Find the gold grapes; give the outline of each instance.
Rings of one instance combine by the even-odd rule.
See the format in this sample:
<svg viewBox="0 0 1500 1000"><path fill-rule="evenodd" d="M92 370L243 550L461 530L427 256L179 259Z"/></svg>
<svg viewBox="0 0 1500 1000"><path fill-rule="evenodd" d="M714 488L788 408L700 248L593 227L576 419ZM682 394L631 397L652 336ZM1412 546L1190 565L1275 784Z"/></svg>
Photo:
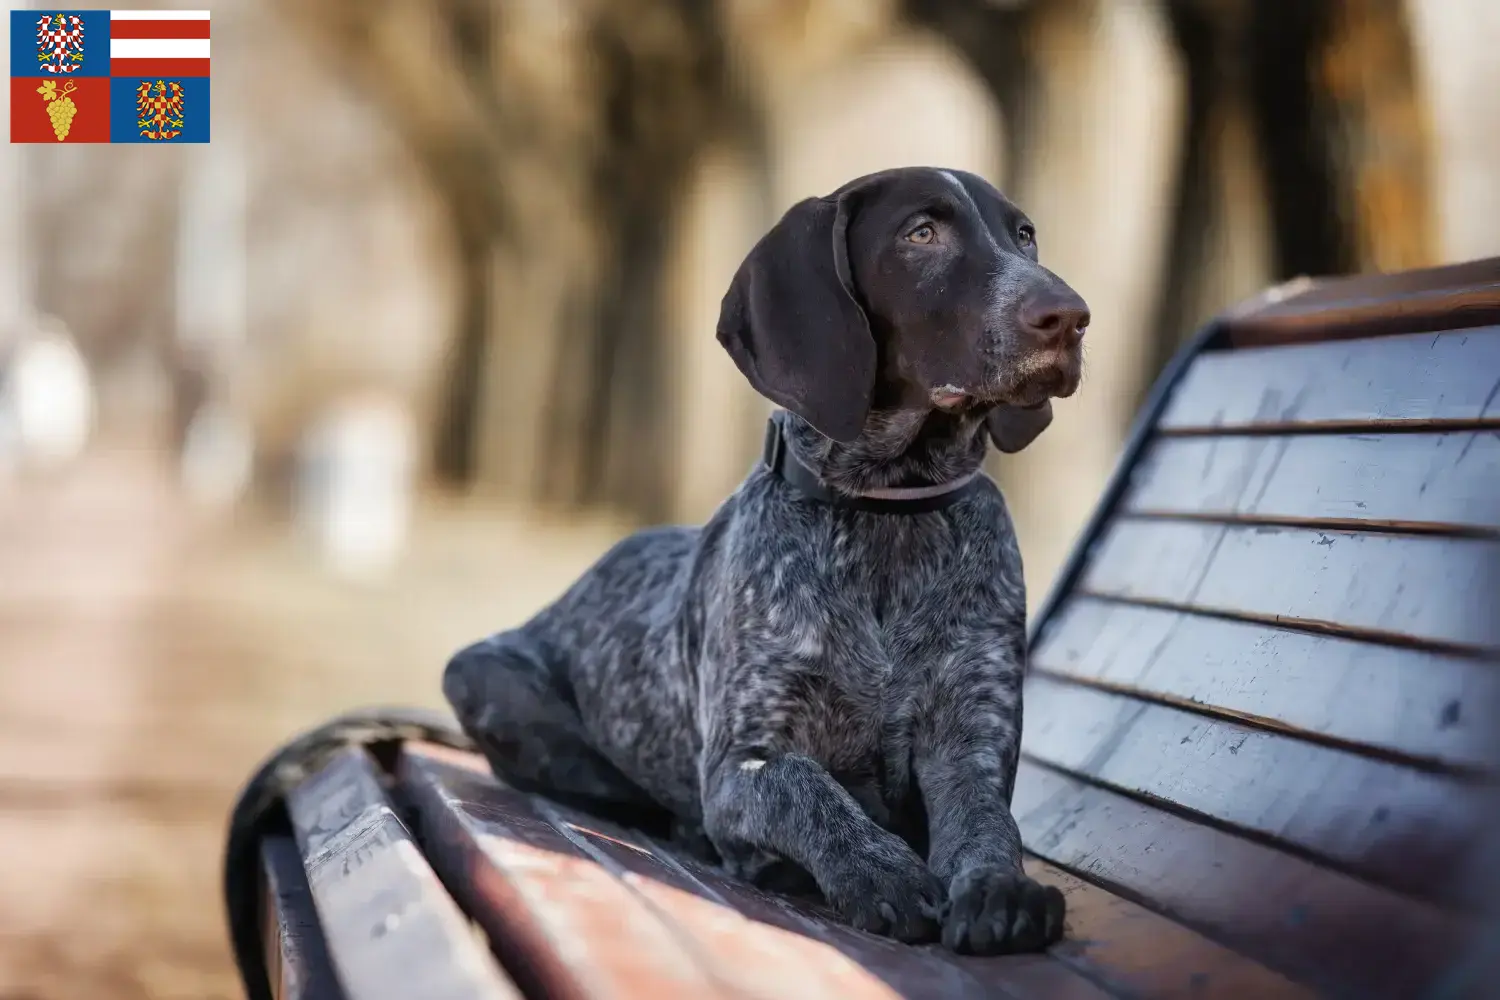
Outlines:
<svg viewBox="0 0 1500 1000"><path fill-rule="evenodd" d="M76 105L68 95L75 89L75 84L69 80L61 92L56 90L56 81L45 81L37 90L47 104L46 110L58 141L64 141L69 133L72 121L78 110Z"/></svg>

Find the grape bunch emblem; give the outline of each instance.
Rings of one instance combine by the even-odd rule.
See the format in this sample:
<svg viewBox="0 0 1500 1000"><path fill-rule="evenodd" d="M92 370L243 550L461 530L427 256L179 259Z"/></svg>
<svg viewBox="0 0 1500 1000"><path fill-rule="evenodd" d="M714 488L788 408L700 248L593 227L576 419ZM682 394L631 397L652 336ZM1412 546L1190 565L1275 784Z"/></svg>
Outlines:
<svg viewBox="0 0 1500 1000"><path fill-rule="evenodd" d="M55 81L47 80L37 90L46 103L46 109L58 142L64 141L69 133L72 120L78 112L77 106L69 95L75 88L74 82L69 80L60 92Z"/></svg>

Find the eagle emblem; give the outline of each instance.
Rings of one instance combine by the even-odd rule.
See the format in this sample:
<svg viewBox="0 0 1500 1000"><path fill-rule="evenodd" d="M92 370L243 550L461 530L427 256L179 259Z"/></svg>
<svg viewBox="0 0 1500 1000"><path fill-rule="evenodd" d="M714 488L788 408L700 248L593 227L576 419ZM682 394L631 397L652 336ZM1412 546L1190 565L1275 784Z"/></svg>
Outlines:
<svg viewBox="0 0 1500 1000"><path fill-rule="evenodd" d="M65 74L74 72L84 60L84 19L77 15L51 14L42 16L37 22L37 57L41 71L48 73Z"/></svg>
<svg viewBox="0 0 1500 1000"><path fill-rule="evenodd" d="M168 140L179 136L184 128L184 90L180 82L159 80L141 82L136 90L137 124L142 137L152 140Z"/></svg>

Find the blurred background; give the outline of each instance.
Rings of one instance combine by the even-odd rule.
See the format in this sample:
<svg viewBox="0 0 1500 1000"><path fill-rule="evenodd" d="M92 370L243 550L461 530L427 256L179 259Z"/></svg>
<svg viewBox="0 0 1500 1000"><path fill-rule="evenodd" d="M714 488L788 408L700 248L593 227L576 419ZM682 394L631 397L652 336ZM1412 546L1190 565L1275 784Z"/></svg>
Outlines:
<svg viewBox="0 0 1500 1000"><path fill-rule="evenodd" d="M216 882L226 809L254 763L293 730L372 701L442 705L437 676L450 650L536 611L620 535L645 522L704 520L756 460L767 404L748 389L712 337L720 299L743 254L790 204L872 170L915 163L970 169L992 178L1037 221L1042 259L1086 296L1094 312L1085 385L1034 448L995 465L1019 525L1033 604L1041 598L1109 473L1135 410L1161 365L1200 322L1264 286L1299 275L1396 269L1500 254L1500 4L1479 0L226 0L213 6L212 143L192 148L7 146L0 155L0 999L235 997Z"/></svg>

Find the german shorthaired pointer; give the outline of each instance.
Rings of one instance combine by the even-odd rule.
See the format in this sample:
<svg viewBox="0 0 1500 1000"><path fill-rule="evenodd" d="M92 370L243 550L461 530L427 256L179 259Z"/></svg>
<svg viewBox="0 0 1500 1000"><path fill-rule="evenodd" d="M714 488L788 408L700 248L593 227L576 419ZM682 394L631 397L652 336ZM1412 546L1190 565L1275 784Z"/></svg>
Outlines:
<svg viewBox="0 0 1500 1000"><path fill-rule="evenodd" d="M1020 837L1009 807L1019 751L1026 644L1023 569L1011 520L999 489L979 471L989 438L1004 453L1025 448L1051 421L1050 397L1069 397L1079 385L1087 305L1038 261L1035 231L1023 213L978 175L913 167L874 174L795 205L749 253L724 299L717 337L755 389L782 407L768 429L766 457L704 526L647 529L622 540L560 598L524 625L464 648L447 665L442 686L461 723L505 782L663 836L767 887L815 889L854 926L913 942L937 939L961 953L1040 951L1063 934L1064 897L1023 875Z"/></svg>

